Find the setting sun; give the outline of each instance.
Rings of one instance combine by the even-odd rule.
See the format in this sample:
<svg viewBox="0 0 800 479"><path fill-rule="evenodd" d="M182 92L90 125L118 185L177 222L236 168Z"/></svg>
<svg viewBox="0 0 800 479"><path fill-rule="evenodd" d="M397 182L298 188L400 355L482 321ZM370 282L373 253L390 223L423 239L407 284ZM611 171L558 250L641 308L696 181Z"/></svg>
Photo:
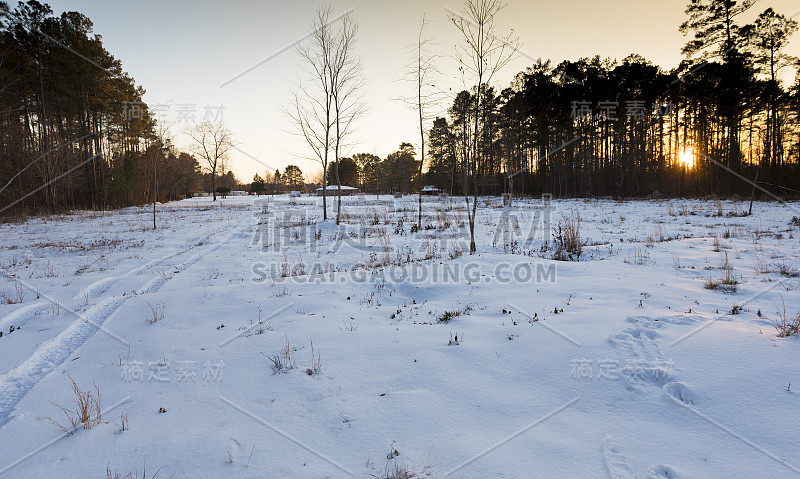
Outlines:
<svg viewBox="0 0 800 479"><path fill-rule="evenodd" d="M687 168L693 168L695 160L692 147L688 147L679 152L678 160L681 165Z"/></svg>

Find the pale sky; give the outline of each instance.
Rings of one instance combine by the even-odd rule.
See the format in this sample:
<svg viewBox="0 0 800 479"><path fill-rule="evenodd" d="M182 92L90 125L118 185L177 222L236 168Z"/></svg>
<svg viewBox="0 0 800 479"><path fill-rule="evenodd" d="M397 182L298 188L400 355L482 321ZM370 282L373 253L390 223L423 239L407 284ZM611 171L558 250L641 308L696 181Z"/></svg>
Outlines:
<svg viewBox="0 0 800 479"><path fill-rule="evenodd" d="M297 164L307 176L321 169L320 164L301 158L310 154L303 142L292 134L292 126L280 111L288 102L293 81L299 76L299 58L293 47L275 55L309 32L315 11L326 2L306 0L287 1L205 0L53 0L49 2L56 13L75 9L91 18L106 47L147 92L144 99L150 106L170 104L163 114L179 147L187 145L181 131L191 125L191 120L178 118L180 114L202 120L209 105L209 113L217 116L222 105L222 120L234 133L241 151L233 151L231 168L242 182L250 182L255 172L264 175L267 166L283 170L287 164ZM634 52L667 69L675 67L681 60L680 50L687 39L678 32L688 0L567 0L540 2L511 0L497 19L498 33L504 34L513 29L523 43L519 57L502 71L494 86L505 88L513 76L540 57L557 62L596 55L620 59ZM368 0L333 0L334 15L351 9L360 26L357 52L363 59L371 111L362 121L351 153L368 152L384 157L404 141L419 143L414 113L394 98L414 93L412 85L401 81L408 59L405 48L416 41L419 22L426 14L428 36L437 43L436 52L443 57L438 68L446 75L438 84L463 89L451 58L460 33L447 20L445 7L461 10L462 1L418 0L387 2ZM800 19L800 0L761 0L741 22L748 22L768 7ZM799 33L785 51L800 57ZM221 84L271 56L265 63L225 86Z"/></svg>

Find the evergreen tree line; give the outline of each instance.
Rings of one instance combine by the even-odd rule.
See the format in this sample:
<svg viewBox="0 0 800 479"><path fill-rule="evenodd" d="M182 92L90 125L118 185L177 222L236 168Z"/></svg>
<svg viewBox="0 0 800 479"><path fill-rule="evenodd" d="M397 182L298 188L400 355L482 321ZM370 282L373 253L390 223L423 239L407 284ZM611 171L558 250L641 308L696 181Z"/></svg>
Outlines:
<svg viewBox="0 0 800 479"><path fill-rule="evenodd" d="M749 195L755 190L747 180L756 180L760 194L796 195L800 176L800 78L785 86L781 79L797 75L797 60L783 52L798 23L768 8L751 24L740 25L737 20L756 3L752 0L699 0L690 2L681 31L689 36L683 63L668 71L635 54L618 61L593 57L555 64L540 60L516 76L510 86L499 91L486 84L457 93L445 116L435 119L427 130L424 177L420 178L414 147L406 142L384 159L363 152L328 164L326 183L333 184L336 171L342 184L373 191L412 192L429 183L455 195L508 193L537 195L545 191L560 196L641 196L659 192L672 195ZM235 187L235 177L223 167L203 170L193 155L179 151L162 135L142 98L145 92L122 68L122 63L106 50L90 19L75 11L55 16L49 5L30 0L13 7L0 2L0 214L84 208L101 209L182 198L192 190ZM305 183L298 168L280 177L256 178L255 185L284 185L299 189Z"/></svg>
<svg viewBox="0 0 800 479"><path fill-rule="evenodd" d="M29 212L51 212L69 209L102 209L183 198L189 193L211 183L194 156L176 150L170 142L157 132L157 124L142 99L145 92L123 69L121 62L104 48L101 36L94 33L91 20L79 12L66 12L56 16L49 5L31 0L12 8L0 0L0 203L1 215ZM235 179L221 175L218 184L235 183Z"/></svg>
<svg viewBox="0 0 800 479"><path fill-rule="evenodd" d="M618 61L593 57L553 64L540 60L516 76L510 86L500 91L483 84L477 131L469 127L475 120L476 88L457 93L445 117L436 118L428 132L425 184L433 184L452 194L470 194L474 184L481 194L539 194L545 192L561 196L643 196L658 192L671 195L750 195L754 187L742 178L758 181L758 194L797 195L800 158L800 78L787 88L780 83L781 74L796 74L797 60L782 52L798 23L768 8L750 25L737 25L737 17L752 7L755 1L706 0L692 2L686 10L687 20L679 29L691 38L683 49L686 59L669 72L635 54ZM475 176L469 166L474 131L478 132Z"/></svg>

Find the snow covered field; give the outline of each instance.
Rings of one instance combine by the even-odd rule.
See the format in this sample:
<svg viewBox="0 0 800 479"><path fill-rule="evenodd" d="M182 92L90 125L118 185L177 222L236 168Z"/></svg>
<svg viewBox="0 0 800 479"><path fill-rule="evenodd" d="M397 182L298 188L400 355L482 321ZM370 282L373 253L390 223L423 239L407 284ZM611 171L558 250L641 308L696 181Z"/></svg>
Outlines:
<svg viewBox="0 0 800 479"><path fill-rule="evenodd" d="M476 222L478 254L469 256L464 199L426 198L422 231L416 231L416 197L397 199L384 196L344 198L342 226L321 221L320 198L272 198L192 199L160 206L154 232L150 208L131 208L104 214L84 213L0 224L0 477L176 477L406 477L395 473L406 470L415 477L492 478L564 477L665 478L794 477L800 475L800 345L796 336L778 337L773 321L795 319L800 309L800 232L791 219L800 216L800 204L755 203L753 216L737 217L748 203L681 200L630 201L534 200L503 208L500 198L481 198ZM70 377L83 392L100 393L101 419L90 413L91 428L68 431L75 404ZM552 261L554 241L580 215L581 261Z"/></svg>

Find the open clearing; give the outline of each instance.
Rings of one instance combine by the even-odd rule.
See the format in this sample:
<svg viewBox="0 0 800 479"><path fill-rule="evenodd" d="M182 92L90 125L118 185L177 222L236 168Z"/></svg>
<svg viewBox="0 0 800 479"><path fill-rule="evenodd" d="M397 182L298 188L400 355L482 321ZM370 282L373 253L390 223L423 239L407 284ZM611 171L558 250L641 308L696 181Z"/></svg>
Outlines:
<svg viewBox="0 0 800 479"><path fill-rule="evenodd" d="M344 199L342 225L321 221L320 198L194 199L159 206L159 228L153 232L150 208L32 219L0 228L0 477L143 477L189 477L388 477L403 469L417 477L609 477L613 478L792 477L800 473L798 337L779 337L775 322L795 322L800 306L798 204L755 203L753 216L739 217L746 203L687 200L618 201L606 200L523 200L508 208L497 198L481 198L476 222L478 254L469 256L464 199L426 198L422 231L416 231L416 198L356 197ZM66 436L53 422L72 430L68 416L57 405L74 410L71 377L81 390L99 391L102 417ZM582 249L577 261L552 261L565 227L579 220Z"/></svg>

